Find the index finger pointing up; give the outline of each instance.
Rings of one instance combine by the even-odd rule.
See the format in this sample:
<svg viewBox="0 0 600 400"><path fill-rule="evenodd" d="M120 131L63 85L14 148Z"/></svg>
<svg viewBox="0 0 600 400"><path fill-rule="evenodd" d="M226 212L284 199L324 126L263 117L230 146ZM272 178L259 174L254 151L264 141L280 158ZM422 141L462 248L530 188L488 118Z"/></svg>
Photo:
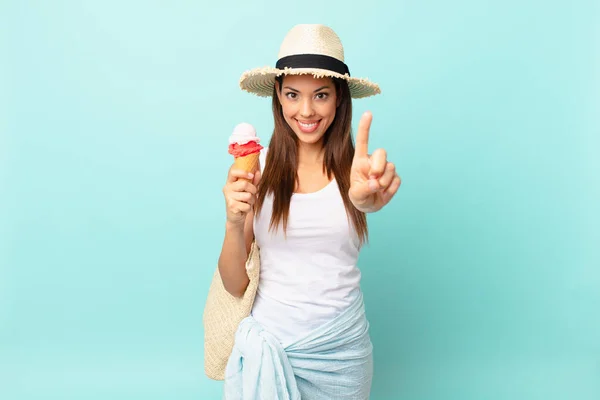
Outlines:
<svg viewBox="0 0 600 400"><path fill-rule="evenodd" d="M356 145L355 154L358 156L368 156L368 143L370 127L372 119L372 114L367 111L362 116L359 122L356 138Z"/></svg>

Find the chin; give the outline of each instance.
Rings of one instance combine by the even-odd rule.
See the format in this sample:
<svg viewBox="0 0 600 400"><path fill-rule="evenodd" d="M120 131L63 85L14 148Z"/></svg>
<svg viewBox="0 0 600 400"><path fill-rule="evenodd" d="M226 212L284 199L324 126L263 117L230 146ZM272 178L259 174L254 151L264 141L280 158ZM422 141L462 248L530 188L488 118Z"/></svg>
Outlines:
<svg viewBox="0 0 600 400"><path fill-rule="evenodd" d="M311 145L321 142L323 136L315 137L311 137L307 138L300 136L298 136L299 141L304 144Z"/></svg>
<svg viewBox="0 0 600 400"><path fill-rule="evenodd" d="M306 144L314 144L320 142L324 136L324 133L316 133L308 134L294 130L294 132L296 135L299 141Z"/></svg>

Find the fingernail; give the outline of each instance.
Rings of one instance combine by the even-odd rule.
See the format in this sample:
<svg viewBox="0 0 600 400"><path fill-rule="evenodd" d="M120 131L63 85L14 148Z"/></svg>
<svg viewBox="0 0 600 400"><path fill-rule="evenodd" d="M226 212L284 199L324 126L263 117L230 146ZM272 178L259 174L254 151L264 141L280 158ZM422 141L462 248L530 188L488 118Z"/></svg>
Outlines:
<svg viewBox="0 0 600 400"><path fill-rule="evenodd" d="M369 184L369 189L372 191L376 191L378 187L378 186L376 181L370 180L368 186Z"/></svg>
<svg viewBox="0 0 600 400"><path fill-rule="evenodd" d="M248 177L251 178L253 178L254 175L252 173L248 173Z"/></svg>

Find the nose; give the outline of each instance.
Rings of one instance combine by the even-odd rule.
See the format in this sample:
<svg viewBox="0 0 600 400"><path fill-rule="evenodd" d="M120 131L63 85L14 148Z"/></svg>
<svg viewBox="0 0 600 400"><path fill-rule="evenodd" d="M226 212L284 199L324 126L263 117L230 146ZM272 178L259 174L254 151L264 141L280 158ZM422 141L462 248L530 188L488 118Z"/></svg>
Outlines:
<svg viewBox="0 0 600 400"><path fill-rule="evenodd" d="M312 101L309 97L302 102L300 110L300 114L302 118L307 118L311 117L314 113Z"/></svg>

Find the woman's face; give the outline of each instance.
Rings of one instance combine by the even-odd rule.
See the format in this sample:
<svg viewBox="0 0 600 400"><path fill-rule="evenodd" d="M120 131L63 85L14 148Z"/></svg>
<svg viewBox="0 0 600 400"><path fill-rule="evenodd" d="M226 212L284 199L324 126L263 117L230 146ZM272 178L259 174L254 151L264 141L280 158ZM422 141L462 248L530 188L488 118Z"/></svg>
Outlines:
<svg viewBox="0 0 600 400"><path fill-rule="evenodd" d="M311 145L321 141L325 133L335 118L337 105L337 96L333 81L329 78L315 78L311 75L288 75L283 78L282 88L277 87L277 94L282 107L284 118L302 143Z"/></svg>

